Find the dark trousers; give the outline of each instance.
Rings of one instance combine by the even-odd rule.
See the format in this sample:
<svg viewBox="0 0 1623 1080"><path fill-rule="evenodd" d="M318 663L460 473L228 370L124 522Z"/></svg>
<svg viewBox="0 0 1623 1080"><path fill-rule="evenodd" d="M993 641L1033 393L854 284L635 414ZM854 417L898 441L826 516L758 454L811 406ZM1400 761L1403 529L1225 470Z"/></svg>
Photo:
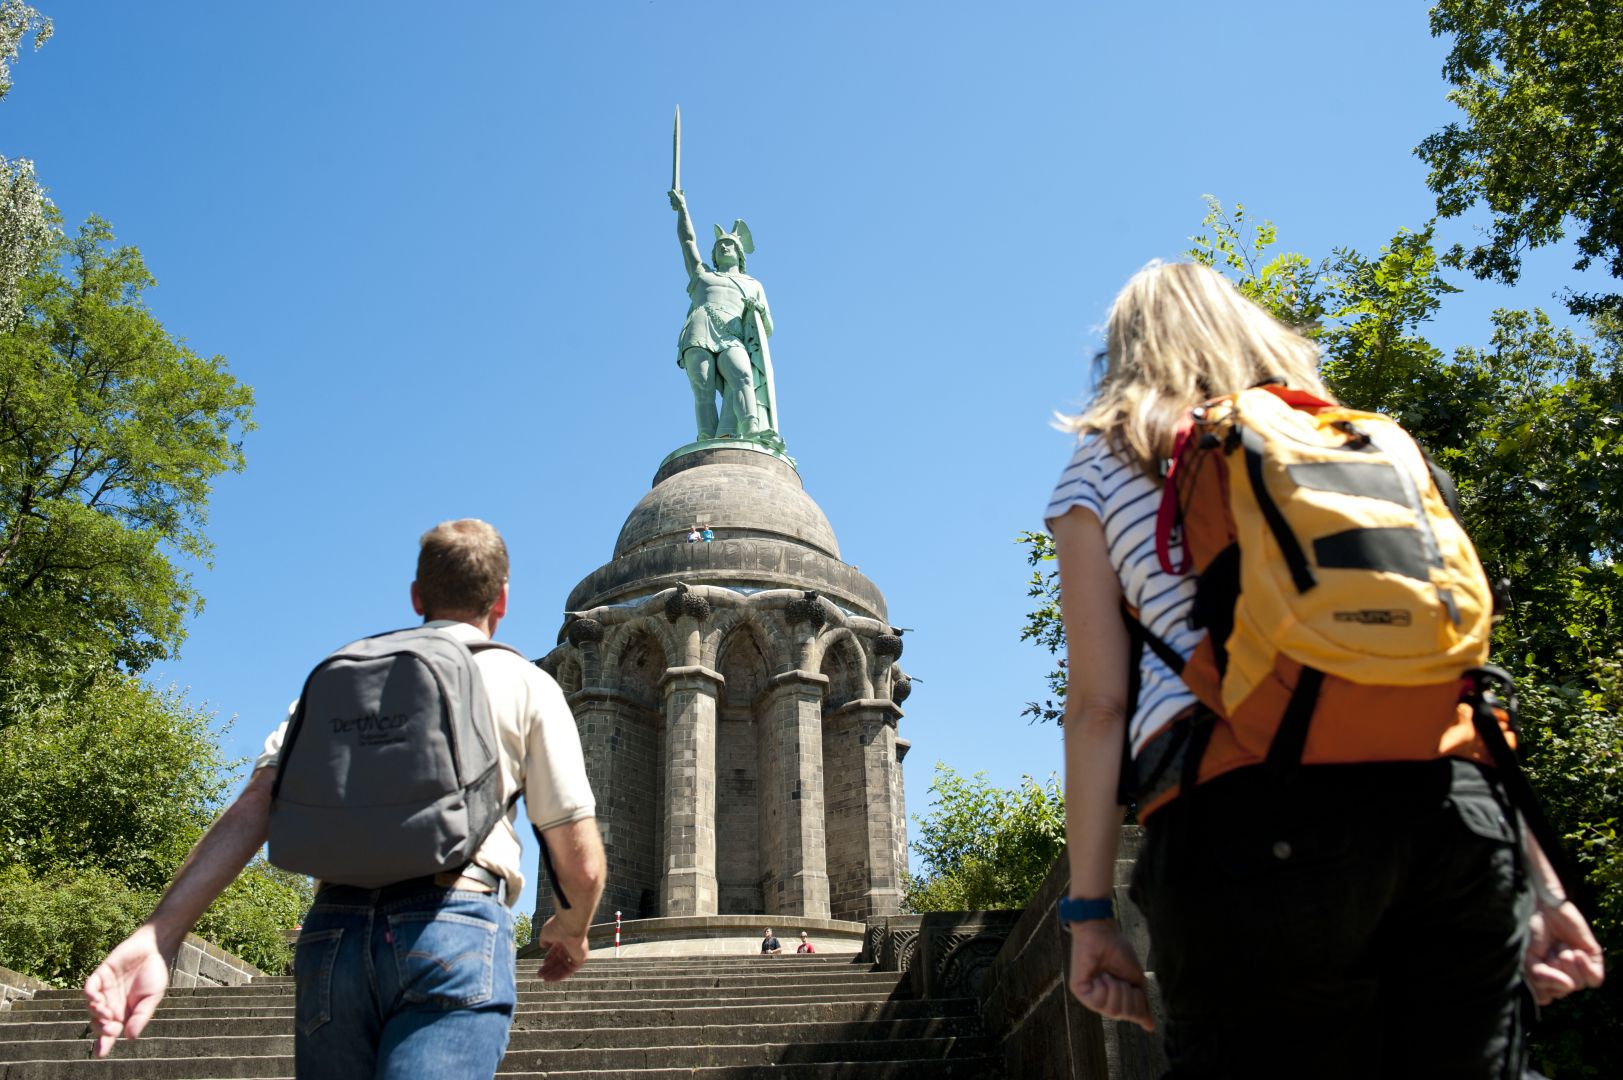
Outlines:
<svg viewBox="0 0 1623 1080"><path fill-rule="evenodd" d="M1440 762L1304 767L1282 782L1253 767L1220 777L1150 817L1131 892L1149 921L1155 970L1165 1006L1167 1051L1174 1080L1287 1077L1317 1080L1413 1077L1429 1080L1520 1080L1523 1066L1523 994L1520 971L1531 901L1507 804L1487 773L1468 762Z"/></svg>

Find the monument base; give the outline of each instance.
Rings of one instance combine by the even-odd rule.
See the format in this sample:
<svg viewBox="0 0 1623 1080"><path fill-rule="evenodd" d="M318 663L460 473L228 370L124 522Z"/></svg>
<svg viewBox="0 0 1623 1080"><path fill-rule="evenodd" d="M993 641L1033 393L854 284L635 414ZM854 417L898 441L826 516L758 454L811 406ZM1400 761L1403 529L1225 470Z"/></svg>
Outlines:
<svg viewBox="0 0 1623 1080"><path fill-rule="evenodd" d="M722 449L733 449L757 452L784 462L792 468L797 468L797 462L783 450L781 441L774 437L777 446L747 438L737 437L727 437L696 440L678 448L665 456L660 463L661 468L673 461L684 456L702 451Z"/></svg>
<svg viewBox="0 0 1623 1080"><path fill-rule="evenodd" d="M829 919L763 915L693 916L626 920L621 925L620 957L737 956L744 958L759 956L763 930L770 927L783 946L784 958L792 958L799 943L799 932L805 930L818 955L854 955L863 950L865 923ZM589 931L590 952L593 957L615 956L615 923L608 921L592 925ZM543 950L533 941L518 950L520 960L540 958Z"/></svg>

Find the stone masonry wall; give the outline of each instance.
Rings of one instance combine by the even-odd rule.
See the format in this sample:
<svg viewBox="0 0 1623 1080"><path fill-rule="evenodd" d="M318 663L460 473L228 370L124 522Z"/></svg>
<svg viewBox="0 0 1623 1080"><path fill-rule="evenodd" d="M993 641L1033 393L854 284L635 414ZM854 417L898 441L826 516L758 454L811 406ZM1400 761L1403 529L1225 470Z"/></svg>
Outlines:
<svg viewBox="0 0 1623 1080"><path fill-rule="evenodd" d="M825 717L823 733L825 818L831 918L856 920L866 917L866 898L869 882L866 854L867 838L867 786L862 747L855 727L847 717Z"/></svg>
<svg viewBox="0 0 1623 1080"><path fill-rule="evenodd" d="M0 967L0 1012L9 1011L13 1001L31 999L36 991L49 988L49 984L16 972L4 967Z"/></svg>
<svg viewBox="0 0 1623 1080"><path fill-rule="evenodd" d="M764 911L761 883L758 756L756 723L746 710L729 709L718 725L716 783L717 872L720 914L757 914Z"/></svg>
<svg viewBox="0 0 1623 1080"><path fill-rule="evenodd" d="M181 988L217 986L238 986L250 983L253 979L265 977L265 973L246 961L193 934L189 934L179 950L170 978L172 987Z"/></svg>
<svg viewBox="0 0 1623 1080"><path fill-rule="evenodd" d="M1168 1068L1159 1038L1125 1021L1108 1021L1082 1007L1067 988L1070 945L1054 914L1054 904L1069 888L1068 856L1062 853L993 961L982 989L982 1017L989 1033L1002 1047L1006 1076L1043 1077L1052 1080L1155 1080ZM1141 959L1149 956L1147 928L1142 915L1126 894L1141 835L1138 827L1124 827L1116 870L1115 897L1122 926ZM1150 971L1151 1004L1159 1021L1164 1021L1153 975Z"/></svg>

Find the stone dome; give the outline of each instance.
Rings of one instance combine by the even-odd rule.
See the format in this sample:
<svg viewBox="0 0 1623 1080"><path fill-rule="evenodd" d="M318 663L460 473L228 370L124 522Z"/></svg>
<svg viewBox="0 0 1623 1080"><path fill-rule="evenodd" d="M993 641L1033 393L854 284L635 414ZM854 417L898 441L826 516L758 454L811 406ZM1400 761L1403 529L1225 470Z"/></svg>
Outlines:
<svg viewBox="0 0 1623 1080"><path fill-rule="evenodd" d="M886 604L881 591L855 568L842 562L834 531L820 507L805 492L794 466L776 454L742 447L724 446L686 452L665 462L655 474L652 488L633 508L620 531L611 560L579 582L566 601L566 611L579 612L599 605L627 603L680 583L750 590L783 589L815 590L851 613L884 620ZM686 535L695 524L713 529L713 543L689 543Z"/></svg>
<svg viewBox="0 0 1623 1080"><path fill-rule="evenodd" d="M835 559L841 557L833 529L820 507L805 493L797 471L777 457L746 449L718 449L686 454L665 464L655 476L653 487L631 511L617 539L613 554L616 559L653 547L685 544L692 525L711 526L717 540L752 538L783 541L804 546Z"/></svg>

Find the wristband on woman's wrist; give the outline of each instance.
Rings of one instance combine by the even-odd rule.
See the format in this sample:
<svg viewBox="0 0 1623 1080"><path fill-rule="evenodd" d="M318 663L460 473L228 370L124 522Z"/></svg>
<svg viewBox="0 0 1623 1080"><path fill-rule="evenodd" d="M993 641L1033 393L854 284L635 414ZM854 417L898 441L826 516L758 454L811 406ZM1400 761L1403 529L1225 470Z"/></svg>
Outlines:
<svg viewBox="0 0 1623 1080"><path fill-rule="evenodd" d="M1057 904L1057 915L1062 927L1081 922L1114 919L1116 915L1114 900L1110 897L1096 898L1080 898L1062 897Z"/></svg>

